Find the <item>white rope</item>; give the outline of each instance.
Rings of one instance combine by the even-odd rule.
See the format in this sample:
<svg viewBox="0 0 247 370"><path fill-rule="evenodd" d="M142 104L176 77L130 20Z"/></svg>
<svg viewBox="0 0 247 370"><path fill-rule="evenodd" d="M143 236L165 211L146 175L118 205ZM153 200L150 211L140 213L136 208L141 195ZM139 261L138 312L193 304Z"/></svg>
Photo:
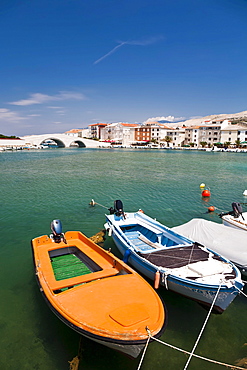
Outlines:
<svg viewBox="0 0 247 370"><path fill-rule="evenodd" d="M186 370L192 357L195 350L199 341L204 330L210 315L214 305L219 293L222 283L219 286L216 294L213 301L207 316L202 328L196 341L188 359L186 364L185 365L184 370Z"/></svg>
<svg viewBox="0 0 247 370"><path fill-rule="evenodd" d="M140 362L137 369L138 370L140 369L145 355L151 336L151 333L149 329L148 328L147 326L146 329L148 334L148 338L146 344L144 348Z"/></svg>
<svg viewBox="0 0 247 370"><path fill-rule="evenodd" d="M193 356L202 360L203 360L220 365L228 367L232 369L241 370L246 370L246 368L244 368L228 364L214 360L201 356L194 354L193 355ZM156 338L151 336L151 339L158 342L171 348L179 351L186 354L190 355L190 352L187 351L172 345L164 342Z"/></svg>
<svg viewBox="0 0 247 370"><path fill-rule="evenodd" d="M95 199L92 199L90 203L91 206L94 206L96 204L104 208L108 209L109 208L105 206L98 203L93 200Z"/></svg>
<svg viewBox="0 0 247 370"><path fill-rule="evenodd" d="M235 286L236 289L247 298L247 294L246 294L241 290L237 287Z"/></svg>

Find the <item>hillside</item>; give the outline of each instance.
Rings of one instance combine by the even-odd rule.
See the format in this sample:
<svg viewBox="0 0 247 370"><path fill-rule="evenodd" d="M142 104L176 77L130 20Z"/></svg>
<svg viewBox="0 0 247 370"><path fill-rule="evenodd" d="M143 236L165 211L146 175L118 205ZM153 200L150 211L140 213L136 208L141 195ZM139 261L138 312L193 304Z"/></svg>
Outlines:
<svg viewBox="0 0 247 370"><path fill-rule="evenodd" d="M237 123L239 123L243 122L247 123L247 111L242 111L242 112L231 114L224 114L210 115L203 117L191 119L180 122L171 122L167 125L171 127L176 127L185 125L186 127L199 125L203 122L209 120L219 120L228 119Z"/></svg>

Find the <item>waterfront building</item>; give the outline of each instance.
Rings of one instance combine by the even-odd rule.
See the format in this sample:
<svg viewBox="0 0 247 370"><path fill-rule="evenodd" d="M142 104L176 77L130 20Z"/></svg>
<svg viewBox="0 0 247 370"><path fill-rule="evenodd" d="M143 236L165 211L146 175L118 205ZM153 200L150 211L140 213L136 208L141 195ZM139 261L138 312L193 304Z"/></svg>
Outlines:
<svg viewBox="0 0 247 370"><path fill-rule="evenodd" d="M175 128L167 128L166 132L166 136L170 137L171 139L169 146L176 147L180 147L184 145L185 141L185 127L179 127ZM164 138L163 139L164 141Z"/></svg>
<svg viewBox="0 0 247 370"><path fill-rule="evenodd" d="M247 126L243 126L231 124L221 129L221 142L224 143L230 143L230 145L235 145L238 141L241 143L247 142Z"/></svg>
<svg viewBox="0 0 247 370"><path fill-rule="evenodd" d="M135 136L134 134L135 142L138 144L153 143L160 144L160 143L167 135L167 131L173 131L174 129L170 127L165 126L165 125L158 122L148 122L148 123L140 125L134 129L135 131Z"/></svg>
<svg viewBox="0 0 247 370"><path fill-rule="evenodd" d="M117 123L113 123L109 124L102 129L101 134L101 140L104 141L108 141L112 143L113 144L124 146L128 146L135 140L134 133L134 129L139 126L138 124L134 124L118 122Z"/></svg>
<svg viewBox="0 0 247 370"><path fill-rule="evenodd" d="M72 129L68 131L65 132L66 135L76 137L89 137L89 129L87 128L83 128L85 129Z"/></svg>
<svg viewBox="0 0 247 370"><path fill-rule="evenodd" d="M211 124L213 125L208 125L200 126L199 129L199 133L198 140L199 140L198 144L199 146L201 142L206 142L208 146L216 146L214 145L221 142L221 125L219 124Z"/></svg>
<svg viewBox="0 0 247 370"><path fill-rule="evenodd" d="M95 139L102 139L102 130L108 125L105 123L98 123L94 124L91 124L88 126L89 132L88 138Z"/></svg>
<svg viewBox="0 0 247 370"><path fill-rule="evenodd" d="M200 126L192 126L185 128L185 135L184 144L186 145L190 145L198 147L199 145L199 130Z"/></svg>
<svg viewBox="0 0 247 370"><path fill-rule="evenodd" d="M15 138L16 139L6 138L1 138L0 141L0 151L5 150L13 150L20 149L24 148L26 144L25 141L26 140Z"/></svg>

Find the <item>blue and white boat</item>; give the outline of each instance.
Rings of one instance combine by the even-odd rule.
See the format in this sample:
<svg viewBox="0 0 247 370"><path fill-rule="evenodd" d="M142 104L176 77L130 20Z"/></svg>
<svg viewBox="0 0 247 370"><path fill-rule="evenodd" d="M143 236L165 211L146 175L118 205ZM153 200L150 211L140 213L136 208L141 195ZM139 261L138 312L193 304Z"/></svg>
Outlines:
<svg viewBox="0 0 247 370"><path fill-rule="evenodd" d="M161 285L170 290L192 299L206 306L213 306L213 311L222 313L240 292L244 285L242 281L240 272L235 265L228 260L217 253L173 231L152 218L146 215L140 210L136 212L124 212L121 200L114 201L114 208L110 208L110 215L106 215L106 222L105 227L112 236L117 247L123 256L123 260L131 265L142 274L153 281L156 288Z"/></svg>

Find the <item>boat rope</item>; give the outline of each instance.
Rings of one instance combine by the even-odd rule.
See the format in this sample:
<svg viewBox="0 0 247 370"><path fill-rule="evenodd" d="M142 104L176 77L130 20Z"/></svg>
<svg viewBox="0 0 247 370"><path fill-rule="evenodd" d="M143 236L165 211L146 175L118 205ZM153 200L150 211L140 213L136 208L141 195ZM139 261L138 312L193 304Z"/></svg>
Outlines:
<svg viewBox="0 0 247 370"><path fill-rule="evenodd" d="M202 335L208 320L212 311L213 307L215 303L221 288L222 284L222 282L221 282L216 293L213 301L210 308L201 330L197 339L192 350L188 359L185 365L184 370L186 370L192 357L195 350Z"/></svg>
<svg viewBox="0 0 247 370"><path fill-rule="evenodd" d="M192 356L202 360L227 367L231 369L242 370L246 370L246 368L241 367L233 365L228 364L207 358L193 353ZM158 342L162 344L185 354L190 355L191 353L178 347L172 345L163 341L152 336L150 338L153 340Z"/></svg>
<svg viewBox="0 0 247 370"><path fill-rule="evenodd" d="M89 204L92 206L95 206L96 204L104 208L109 209L109 207L107 207L98 203L94 201L94 200L93 198Z"/></svg>
<svg viewBox="0 0 247 370"><path fill-rule="evenodd" d="M69 370L78 370L79 368L80 360L82 353L82 337L80 337L78 353L79 354L75 357L74 357L72 361L68 361L70 365Z"/></svg>
<svg viewBox="0 0 247 370"><path fill-rule="evenodd" d="M162 282L165 286L165 287L168 291L169 287L168 289L168 284L167 279L170 274L170 272L168 269L166 272L165 270L162 274Z"/></svg>
<svg viewBox="0 0 247 370"><path fill-rule="evenodd" d="M137 370L139 370L140 369L145 355L149 342L151 338L151 333L148 327L146 327L146 330L148 334L148 338L143 351L142 356L139 363Z"/></svg>
<svg viewBox="0 0 247 370"><path fill-rule="evenodd" d="M195 247L194 242L192 246L192 247L189 258L188 263L189 264L190 264L193 253L194 249L194 245Z"/></svg>
<svg viewBox="0 0 247 370"><path fill-rule="evenodd" d="M237 287L235 286L236 289L247 298L247 294L246 294L241 290Z"/></svg>

